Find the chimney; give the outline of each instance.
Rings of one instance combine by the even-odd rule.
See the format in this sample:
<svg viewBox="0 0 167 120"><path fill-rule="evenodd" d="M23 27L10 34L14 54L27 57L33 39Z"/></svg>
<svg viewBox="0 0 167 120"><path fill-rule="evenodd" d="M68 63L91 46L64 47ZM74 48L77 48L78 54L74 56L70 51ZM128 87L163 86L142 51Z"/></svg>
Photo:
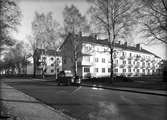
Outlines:
<svg viewBox="0 0 167 120"><path fill-rule="evenodd" d="M136 44L136 46L137 50L141 50L141 48L140 44Z"/></svg>

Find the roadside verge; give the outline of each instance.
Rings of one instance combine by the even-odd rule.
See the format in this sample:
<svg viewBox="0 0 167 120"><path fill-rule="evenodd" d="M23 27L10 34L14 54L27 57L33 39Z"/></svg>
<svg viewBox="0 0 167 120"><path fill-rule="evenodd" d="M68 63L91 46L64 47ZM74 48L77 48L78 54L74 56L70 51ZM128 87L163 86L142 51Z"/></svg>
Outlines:
<svg viewBox="0 0 167 120"><path fill-rule="evenodd" d="M123 87L113 87L101 85L91 84L82 83L84 84L81 84L81 86L92 87L100 88L105 89L114 90L121 91L132 92L137 93L148 94L153 95L166 96L167 98L167 91L157 90L151 90L136 88L129 88L125 87L127 88Z"/></svg>
<svg viewBox="0 0 167 120"><path fill-rule="evenodd" d="M19 91L10 86L7 85L3 83L1 85L1 100L3 105L7 111L9 115L15 116L19 119L17 120L75 120L75 119L70 117L59 111L43 103L42 103L34 98L27 95L22 92Z"/></svg>

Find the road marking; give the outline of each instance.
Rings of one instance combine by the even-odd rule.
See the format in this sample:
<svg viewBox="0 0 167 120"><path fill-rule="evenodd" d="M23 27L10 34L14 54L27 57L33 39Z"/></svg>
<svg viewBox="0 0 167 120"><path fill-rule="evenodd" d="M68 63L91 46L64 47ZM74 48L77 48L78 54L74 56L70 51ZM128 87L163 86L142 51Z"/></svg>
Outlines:
<svg viewBox="0 0 167 120"><path fill-rule="evenodd" d="M81 89L82 86L79 87L72 92L71 94L75 93L76 92L80 89Z"/></svg>

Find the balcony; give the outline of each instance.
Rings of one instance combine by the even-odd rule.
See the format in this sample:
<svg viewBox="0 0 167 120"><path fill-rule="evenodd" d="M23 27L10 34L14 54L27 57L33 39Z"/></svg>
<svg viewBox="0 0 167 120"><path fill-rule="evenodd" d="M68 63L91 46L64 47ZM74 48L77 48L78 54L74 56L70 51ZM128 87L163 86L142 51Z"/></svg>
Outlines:
<svg viewBox="0 0 167 120"><path fill-rule="evenodd" d="M113 64L114 69L116 67L118 67L118 64Z"/></svg>
<svg viewBox="0 0 167 120"><path fill-rule="evenodd" d="M116 58L118 58L118 56L114 54L113 56L114 60Z"/></svg>
<svg viewBox="0 0 167 120"><path fill-rule="evenodd" d="M151 69L151 66L148 66L145 68L150 69Z"/></svg>
<svg viewBox="0 0 167 120"><path fill-rule="evenodd" d="M147 66L143 65L142 64L141 68L145 68Z"/></svg>
<svg viewBox="0 0 167 120"><path fill-rule="evenodd" d="M154 59L150 61L153 63L155 63L155 59Z"/></svg>
<svg viewBox="0 0 167 120"><path fill-rule="evenodd" d="M152 66L151 69L156 69L156 66Z"/></svg>
<svg viewBox="0 0 167 120"><path fill-rule="evenodd" d="M123 55L119 57L121 58L119 59L125 59L125 56Z"/></svg>
<svg viewBox="0 0 167 120"><path fill-rule="evenodd" d="M130 56L129 55L128 60L132 60L133 58L134 57Z"/></svg>
<svg viewBox="0 0 167 120"><path fill-rule="evenodd" d="M144 58L139 59L143 62L144 60L145 62L145 58Z"/></svg>
<svg viewBox="0 0 167 120"><path fill-rule="evenodd" d="M146 59L146 62L152 61L150 59Z"/></svg>
<svg viewBox="0 0 167 120"><path fill-rule="evenodd" d="M136 61L141 60L141 56L136 56L135 59Z"/></svg>
<svg viewBox="0 0 167 120"><path fill-rule="evenodd" d="M86 61L83 60L81 63L81 65L88 66L92 66L92 62Z"/></svg>
<svg viewBox="0 0 167 120"><path fill-rule="evenodd" d="M138 63L136 66L135 64L135 68L139 68L140 66Z"/></svg>
<svg viewBox="0 0 167 120"><path fill-rule="evenodd" d="M120 68L124 68L126 65L125 64L121 64L120 67Z"/></svg>
<svg viewBox="0 0 167 120"><path fill-rule="evenodd" d="M132 68L134 66L132 64L128 64L128 68Z"/></svg>

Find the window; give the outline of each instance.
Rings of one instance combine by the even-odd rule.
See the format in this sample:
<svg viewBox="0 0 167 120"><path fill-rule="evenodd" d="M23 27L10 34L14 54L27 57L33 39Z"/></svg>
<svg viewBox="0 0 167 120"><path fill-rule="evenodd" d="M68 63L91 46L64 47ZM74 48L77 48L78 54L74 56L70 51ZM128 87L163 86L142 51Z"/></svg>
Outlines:
<svg viewBox="0 0 167 120"><path fill-rule="evenodd" d="M53 57L50 58L53 62L54 58Z"/></svg>
<svg viewBox="0 0 167 120"><path fill-rule="evenodd" d="M116 56L117 55L114 51L113 55Z"/></svg>
<svg viewBox="0 0 167 120"><path fill-rule="evenodd" d="M131 69L129 67L128 72L131 72Z"/></svg>
<svg viewBox="0 0 167 120"><path fill-rule="evenodd" d="M140 71L140 69L137 69L138 74Z"/></svg>
<svg viewBox="0 0 167 120"><path fill-rule="evenodd" d="M148 73L149 75L150 71L148 68Z"/></svg>
<svg viewBox="0 0 167 120"><path fill-rule="evenodd" d="M57 61L59 61L59 58L57 58Z"/></svg>
<svg viewBox="0 0 167 120"><path fill-rule="evenodd" d="M113 61L116 63L114 64L118 64L118 60Z"/></svg>
<svg viewBox="0 0 167 120"><path fill-rule="evenodd" d="M132 53L130 53L130 58L132 55Z"/></svg>
<svg viewBox="0 0 167 120"><path fill-rule="evenodd" d="M123 64L126 64L126 61L123 61Z"/></svg>
<svg viewBox="0 0 167 120"><path fill-rule="evenodd" d="M84 67L84 72L90 72L90 68L88 67Z"/></svg>
<svg viewBox="0 0 167 120"><path fill-rule="evenodd" d="M145 62L143 62L142 65L145 66Z"/></svg>
<svg viewBox="0 0 167 120"><path fill-rule="evenodd" d="M105 73L105 68L102 68L102 73Z"/></svg>
<svg viewBox="0 0 167 120"><path fill-rule="evenodd" d="M95 72L98 73L98 68L95 68Z"/></svg>
<svg viewBox="0 0 167 120"><path fill-rule="evenodd" d="M145 69L141 70L144 72L142 73L145 73Z"/></svg>
<svg viewBox="0 0 167 120"><path fill-rule="evenodd" d="M51 72L52 73L55 71L52 69Z"/></svg>
<svg viewBox="0 0 167 120"><path fill-rule="evenodd" d="M148 63L148 66L150 66L150 63Z"/></svg>
<svg viewBox="0 0 167 120"><path fill-rule="evenodd" d="M51 64L52 68L54 65L55 64Z"/></svg>
<svg viewBox="0 0 167 120"><path fill-rule="evenodd" d="M111 72L111 68L108 68L108 72L110 73Z"/></svg>
<svg viewBox="0 0 167 120"><path fill-rule="evenodd" d="M131 64L131 60L130 61L129 59L128 64Z"/></svg>
<svg viewBox="0 0 167 120"><path fill-rule="evenodd" d="M98 58L95 58L95 62L98 62Z"/></svg>
<svg viewBox="0 0 167 120"><path fill-rule="evenodd" d="M114 69L115 74L117 71L118 73L118 69Z"/></svg>
<svg viewBox="0 0 167 120"><path fill-rule="evenodd" d="M88 62L90 62L90 56L84 56L84 60Z"/></svg>
<svg viewBox="0 0 167 120"><path fill-rule="evenodd" d="M102 63L105 63L105 58L102 58Z"/></svg>
<svg viewBox="0 0 167 120"><path fill-rule="evenodd" d="M58 67L57 69L57 73L61 72L60 71Z"/></svg>
<svg viewBox="0 0 167 120"><path fill-rule="evenodd" d="M140 65L140 62L137 62L137 65Z"/></svg>
<svg viewBox="0 0 167 120"><path fill-rule="evenodd" d="M127 72L126 71L126 69L123 69L123 73Z"/></svg>

